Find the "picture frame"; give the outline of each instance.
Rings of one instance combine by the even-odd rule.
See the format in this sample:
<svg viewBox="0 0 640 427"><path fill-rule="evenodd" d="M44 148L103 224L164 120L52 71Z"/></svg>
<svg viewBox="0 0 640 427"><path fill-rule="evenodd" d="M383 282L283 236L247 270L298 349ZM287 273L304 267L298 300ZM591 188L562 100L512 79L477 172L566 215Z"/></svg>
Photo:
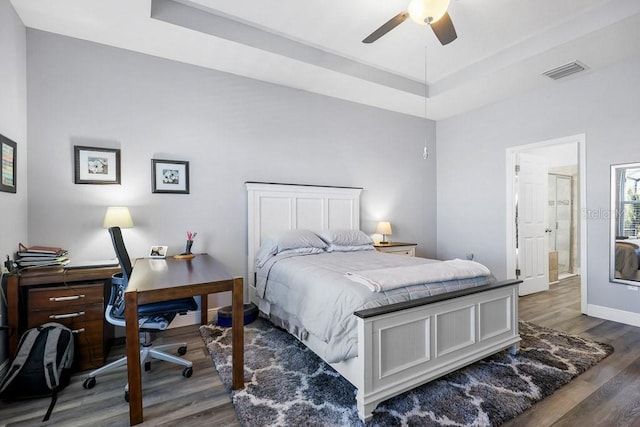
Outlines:
<svg viewBox="0 0 640 427"><path fill-rule="evenodd" d="M80 146L74 146L75 184L121 184L121 153L120 149Z"/></svg>
<svg viewBox="0 0 640 427"><path fill-rule="evenodd" d="M0 191L4 192L13 193L17 193L17 143L0 134L0 151L1 155L0 174Z"/></svg>
<svg viewBox="0 0 640 427"><path fill-rule="evenodd" d="M168 246L159 245L155 245L150 248L149 254L149 258L156 258L160 259L165 258L167 254Z"/></svg>
<svg viewBox="0 0 640 427"><path fill-rule="evenodd" d="M189 161L172 160L151 159L151 167L152 193L164 193L189 194Z"/></svg>

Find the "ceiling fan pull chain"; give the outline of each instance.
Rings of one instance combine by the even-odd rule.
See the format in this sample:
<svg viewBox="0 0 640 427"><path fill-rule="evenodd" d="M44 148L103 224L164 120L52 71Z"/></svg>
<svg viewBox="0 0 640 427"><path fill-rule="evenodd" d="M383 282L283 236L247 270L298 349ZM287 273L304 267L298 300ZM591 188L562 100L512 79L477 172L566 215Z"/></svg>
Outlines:
<svg viewBox="0 0 640 427"><path fill-rule="evenodd" d="M424 94L424 114L426 127L427 127L425 135L423 152L422 156L424 160L427 160L429 156L427 145L428 139L428 129L427 106L427 93L428 95L427 88L428 88L427 83L427 50L426 39L425 42L425 59L424 66L425 78L424 83L425 87Z"/></svg>

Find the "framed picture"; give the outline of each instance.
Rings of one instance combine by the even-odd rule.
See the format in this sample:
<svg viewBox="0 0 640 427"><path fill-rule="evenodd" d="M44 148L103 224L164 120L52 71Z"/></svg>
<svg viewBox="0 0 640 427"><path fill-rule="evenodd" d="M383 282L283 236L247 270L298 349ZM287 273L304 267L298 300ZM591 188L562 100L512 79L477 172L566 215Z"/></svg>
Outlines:
<svg viewBox="0 0 640 427"><path fill-rule="evenodd" d="M189 194L189 161L166 160L152 159L152 193L176 193Z"/></svg>
<svg viewBox="0 0 640 427"><path fill-rule="evenodd" d="M17 146L15 142L1 135L0 136L1 164L0 187L0 191L12 193L16 193L17 159L16 161L17 151Z"/></svg>
<svg viewBox="0 0 640 427"><path fill-rule="evenodd" d="M168 246L155 245L150 248L149 257L152 258L165 258L167 253L168 247Z"/></svg>
<svg viewBox="0 0 640 427"><path fill-rule="evenodd" d="M121 184L120 149L115 149L80 146L74 146L75 180L75 184Z"/></svg>

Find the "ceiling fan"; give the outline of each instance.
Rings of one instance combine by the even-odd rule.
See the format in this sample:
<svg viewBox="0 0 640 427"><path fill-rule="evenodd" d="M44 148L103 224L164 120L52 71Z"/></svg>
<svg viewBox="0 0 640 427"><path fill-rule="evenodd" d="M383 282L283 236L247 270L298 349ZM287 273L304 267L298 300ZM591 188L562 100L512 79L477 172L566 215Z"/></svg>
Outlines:
<svg viewBox="0 0 640 427"><path fill-rule="evenodd" d="M392 18L364 39L362 43L372 43L405 21L409 17L415 22L421 25L430 25L433 31L443 46L455 40L457 36L453 23L447 11L450 0L411 0L407 10L400 13Z"/></svg>

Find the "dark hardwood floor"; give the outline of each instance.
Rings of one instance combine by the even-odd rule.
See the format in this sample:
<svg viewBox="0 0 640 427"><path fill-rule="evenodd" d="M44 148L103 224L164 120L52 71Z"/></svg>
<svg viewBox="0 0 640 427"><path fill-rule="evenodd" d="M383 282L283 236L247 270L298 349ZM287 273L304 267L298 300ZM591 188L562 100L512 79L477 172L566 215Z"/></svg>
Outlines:
<svg viewBox="0 0 640 427"><path fill-rule="evenodd" d="M580 311L579 279L575 276L550 286L550 291L526 296L519 298L519 313L522 320L610 344L614 347L614 353L533 407L505 425L512 426L640 426L640 328L582 315Z"/></svg>
<svg viewBox="0 0 640 427"><path fill-rule="evenodd" d="M143 394L144 426L177 426L183 427L208 425L223 426L239 426L230 397L213 365L212 360L205 347L197 326L189 326L166 330L153 342L159 345L164 342L186 342L188 347L185 357L193 362L193 376L187 379L182 376L182 367L164 362L153 362L151 371L143 373ZM97 378L97 385L88 391L81 386L86 373L79 373L73 376L70 384L61 392L50 420L46 423L40 423L49 404L49 398L8 403L0 401L0 425L13 426L55 425L60 426L129 426L128 404L124 401L124 386L126 382L126 367L122 367L111 373ZM116 346L110 350L110 361L124 355L124 346Z"/></svg>
<svg viewBox="0 0 640 427"><path fill-rule="evenodd" d="M579 281L571 277L551 286L550 291L523 297L519 299L520 319L611 344L616 348L613 354L547 398L505 425L512 426L640 426L640 328L585 316L580 313ZM186 357L194 362L194 374L189 380L182 377L180 367L161 362L154 366L151 372L143 372L143 385L145 425L178 425L182 427L208 425L235 426L239 424L228 394L215 370L196 326L168 330L156 342L187 341L189 348ZM118 372L99 378L96 387L88 391L82 388L83 373L74 376L70 385L61 393L51 420L44 424L40 422L48 404L48 398L14 403L0 402L0 425L128 426L128 407L123 398L123 388L126 381L125 369L121 367ZM115 359L125 351L121 346L112 348L111 357Z"/></svg>

